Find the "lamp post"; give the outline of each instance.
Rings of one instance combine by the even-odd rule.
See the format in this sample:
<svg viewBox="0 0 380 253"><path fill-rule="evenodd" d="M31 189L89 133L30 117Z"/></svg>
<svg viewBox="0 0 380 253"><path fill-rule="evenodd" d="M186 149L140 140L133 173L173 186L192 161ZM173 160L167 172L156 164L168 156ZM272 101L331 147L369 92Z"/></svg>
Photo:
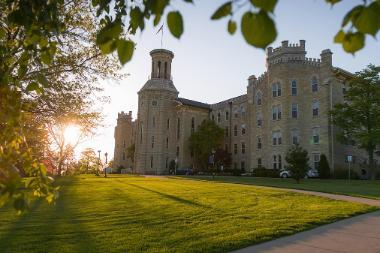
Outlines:
<svg viewBox="0 0 380 253"><path fill-rule="evenodd" d="M106 179L107 175L107 169L106 171L107 167L107 160L108 154L106 151L105 156L106 160L105 164L104 173L105 174L104 176Z"/></svg>
<svg viewBox="0 0 380 253"><path fill-rule="evenodd" d="M101 167L101 157L100 159L101 150L96 151L98 152L98 160L99 166L96 174L99 175L99 167Z"/></svg>

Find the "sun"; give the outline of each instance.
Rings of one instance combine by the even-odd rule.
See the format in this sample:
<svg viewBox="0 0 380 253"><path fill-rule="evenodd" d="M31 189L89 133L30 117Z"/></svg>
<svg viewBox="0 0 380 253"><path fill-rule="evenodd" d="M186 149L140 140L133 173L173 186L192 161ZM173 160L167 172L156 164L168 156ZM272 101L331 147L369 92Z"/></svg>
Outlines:
<svg viewBox="0 0 380 253"><path fill-rule="evenodd" d="M69 125L65 128L64 133L64 138L66 143L72 145L76 144L78 142L80 135L80 128L76 125Z"/></svg>

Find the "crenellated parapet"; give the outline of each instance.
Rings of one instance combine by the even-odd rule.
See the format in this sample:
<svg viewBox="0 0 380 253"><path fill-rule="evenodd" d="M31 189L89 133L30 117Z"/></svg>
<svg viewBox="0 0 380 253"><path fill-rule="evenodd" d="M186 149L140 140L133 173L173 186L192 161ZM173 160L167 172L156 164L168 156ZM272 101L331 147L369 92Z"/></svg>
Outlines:
<svg viewBox="0 0 380 253"><path fill-rule="evenodd" d="M307 65L318 67L322 66L322 64L329 66L331 66L332 62L331 51L328 49L323 50L321 54L321 58L310 58L306 57L305 40L300 40L299 43L295 43L289 44L288 41L283 41L281 46L276 48L268 47L267 50L267 66L268 68L274 65L286 63L296 64Z"/></svg>
<svg viewBox="0 0 380 253"><path fill-rule="evenodd" d="M132 122L132 111L130 111L127 113L123 111L119 112L121 113L118 113L117 123L119 124L124 123Z"/></svg>

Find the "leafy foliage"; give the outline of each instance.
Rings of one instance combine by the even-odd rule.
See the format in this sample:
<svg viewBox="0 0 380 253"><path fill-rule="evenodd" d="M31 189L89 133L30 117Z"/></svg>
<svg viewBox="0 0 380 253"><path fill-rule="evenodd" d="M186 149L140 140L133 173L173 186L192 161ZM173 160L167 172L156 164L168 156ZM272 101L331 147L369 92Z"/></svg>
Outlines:
<svg viewBox="0 0 380 253"><path fill-rule="evenodd" d="M222 143L224 134L224 130L217 125L213 120L207 120L202 122L198 129L189 137L189 149L193 151L195 160L202 169L206 168L208 163L209 156L219 148Z"/></svg>
<svg viewBox="0 0 380 253"><path fill-rule="evenodd" d="M333 116L333 123L339 127L341 131L338 135L340 142L347 142L349 139L355 141L359 147L364 149L368 152L369 167L369 171L371 178L375 179L375 174L374 153L377 147L380 143L380 75L379 77L380 68L373 65L369 65L366 69L356 73L348 85L347 91L344 97L345 102L340 104L336 104L331 112Z"/></svg>
<svg viewBox="0 0 380 253"><path fill-rule="evenodd" d="M329 178L330 178L330 169L326 155L322 154L320 157L320 160L318 170L319 177L324 179Z"/></svg>
<svg viewBox="0 0 380 253"><path fill-rule="evenodd" d="M304 149L298 144L291 146L286 155L285 159L287 163L288 164L286 168L291 172L291 176L299 183L301 179L305 177L308 167L308 160L309 162L308 154L307 150Z"/></svg>

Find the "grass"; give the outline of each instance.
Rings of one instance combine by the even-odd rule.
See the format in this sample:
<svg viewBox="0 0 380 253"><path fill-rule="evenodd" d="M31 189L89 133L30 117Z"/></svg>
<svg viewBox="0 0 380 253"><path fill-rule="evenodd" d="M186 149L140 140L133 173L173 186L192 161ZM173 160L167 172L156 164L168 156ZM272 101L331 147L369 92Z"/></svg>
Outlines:
<svg viewBox="0 0 380 253"><path fill-rule="evenodd" d="M289 178L285 179L281 178L270 178L248 177L220 176L216 176L213 180L211 176L192 176L188 178L197 179L208 180L232 183L237 183L253 185L266 186L307 190L330 193L361 197L376 199L380 199L380 180L351 180L350 182L347 180L319 179L310 179L302 180L300 184L297 184L295 180Z"/></svg>
<svg viewBox="0 0 380 253"><path fill-rule="evenodd" d="M11 208L0 209L0 253L37 252L61 253L68 252L189 252L226 252L314 227L358 214L375 210L375 208L360 204L338 201L317 197L254 186L181 179L130 177L118 177L104 178L92 176L64 177L57 182L61 185L61 195L55 206L49 206L44 202L35 202L29 212L17 217Z"/></svg>

